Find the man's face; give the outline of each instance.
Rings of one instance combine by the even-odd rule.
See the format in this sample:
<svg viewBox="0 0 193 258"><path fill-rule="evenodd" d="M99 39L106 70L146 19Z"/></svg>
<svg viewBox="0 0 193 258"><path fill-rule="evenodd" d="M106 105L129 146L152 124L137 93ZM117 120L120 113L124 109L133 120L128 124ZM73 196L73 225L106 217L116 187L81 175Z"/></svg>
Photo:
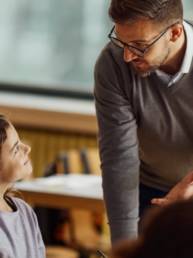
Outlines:
<svg viewBox="0 0 193 258"><path fill-rule="evenodd" d="M141 76L145 77L168 61L168 58L170 54L171 43L170 40L171 35L171 31L169 28L148 50L143 57L141 57L135 54L130 50L126 47L124 47L123 52L123 57L126 62L131 62L134 68ZM115 33L117 38L123 42L136 47L142 49L149 45L154 39L166 29L160 26L156 25L149 21L145 20L140 20L130 24L115 24Z"/></svg>

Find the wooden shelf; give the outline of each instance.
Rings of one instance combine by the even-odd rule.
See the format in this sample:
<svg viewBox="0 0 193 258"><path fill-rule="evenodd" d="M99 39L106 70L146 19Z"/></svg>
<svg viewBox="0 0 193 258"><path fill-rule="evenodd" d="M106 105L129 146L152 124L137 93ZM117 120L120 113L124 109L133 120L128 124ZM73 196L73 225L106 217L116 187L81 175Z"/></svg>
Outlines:
<svg viewBox="0 0 193 258"><path fill-rule="evenodd" d="M94 102L92 101L74 99L70 99L62 97L49 97L29 94L25 94L1 92L0 97L0 113L3 113L7 115L15 125L22 127L31 127L47 129L64 131L68 131L80 133L84 133L93 135L97 135L97 124L95 115Z"/></svg>

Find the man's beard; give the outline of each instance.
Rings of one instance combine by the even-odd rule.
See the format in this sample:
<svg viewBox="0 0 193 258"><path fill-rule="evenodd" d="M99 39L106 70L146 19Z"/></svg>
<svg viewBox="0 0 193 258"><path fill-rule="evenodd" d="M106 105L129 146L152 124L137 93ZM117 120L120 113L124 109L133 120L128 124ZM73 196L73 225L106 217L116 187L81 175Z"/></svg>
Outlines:
<svg viewBox="0 0 193 258"><path fill-rule="evenodd" d="M144 78L149 76L153 73L163 65L167 59L169 54L169 50L168 48L166 53L165 51L165 56L161 59L163 60L159 60L154 63L158 63L155 65L149 66L149 69L147 71L143 71L139 69L137 69L137 67L131 62L135 72L137 72L135 73L139 75L139 76Z"/></svg>
<svg viewBox="0 0 193 258"><path fill-rule="evenodd" d="M151 66L147 71L143 71L138 69L132 64L132 66L136 74L139 75L139 76L144 78L149 76L153 73L160 67L158 66Z"/></svg>
<svg viewBox="0 0 193 258"><path fill-rule="evenodd" d="M136 69L135 69L137 73L139 76L144 78L150 76L153 72L154 74L155 70L156 70L160 67L158 66L154 66L153 68L153 66L147 71L142 72L144 71L140 71Z"/></svg>

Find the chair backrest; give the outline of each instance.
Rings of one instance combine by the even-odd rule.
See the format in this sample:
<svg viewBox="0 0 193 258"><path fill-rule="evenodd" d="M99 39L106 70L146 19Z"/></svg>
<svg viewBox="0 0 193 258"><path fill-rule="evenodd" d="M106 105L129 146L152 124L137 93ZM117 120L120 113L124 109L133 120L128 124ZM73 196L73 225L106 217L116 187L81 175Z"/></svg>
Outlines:
<svg viewBox="0 0 193 258"><path fill-rule="evenodd" d="M76 251L72 249L68 248L61 247L47 246L46 249L46 257L49 258L77 258L79 257L79 253Z"/></svg>

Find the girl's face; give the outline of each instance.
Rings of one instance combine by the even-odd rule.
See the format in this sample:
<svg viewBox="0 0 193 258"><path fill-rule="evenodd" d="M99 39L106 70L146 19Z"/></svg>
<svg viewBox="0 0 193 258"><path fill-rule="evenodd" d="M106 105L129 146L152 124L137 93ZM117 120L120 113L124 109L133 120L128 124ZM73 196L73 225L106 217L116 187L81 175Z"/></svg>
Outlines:
<svg viewBox="0 0 193 258"><path fill-rule="evenodd" d="M32 166L29 157L30 150L31 150L29 146L21 142L17 133L14 127L10 124L10 126L6 129L7 137L7 138L1 147L0 164L0 179L1 183L11 183L16 181L22 179L32 173Z"/></svg>

